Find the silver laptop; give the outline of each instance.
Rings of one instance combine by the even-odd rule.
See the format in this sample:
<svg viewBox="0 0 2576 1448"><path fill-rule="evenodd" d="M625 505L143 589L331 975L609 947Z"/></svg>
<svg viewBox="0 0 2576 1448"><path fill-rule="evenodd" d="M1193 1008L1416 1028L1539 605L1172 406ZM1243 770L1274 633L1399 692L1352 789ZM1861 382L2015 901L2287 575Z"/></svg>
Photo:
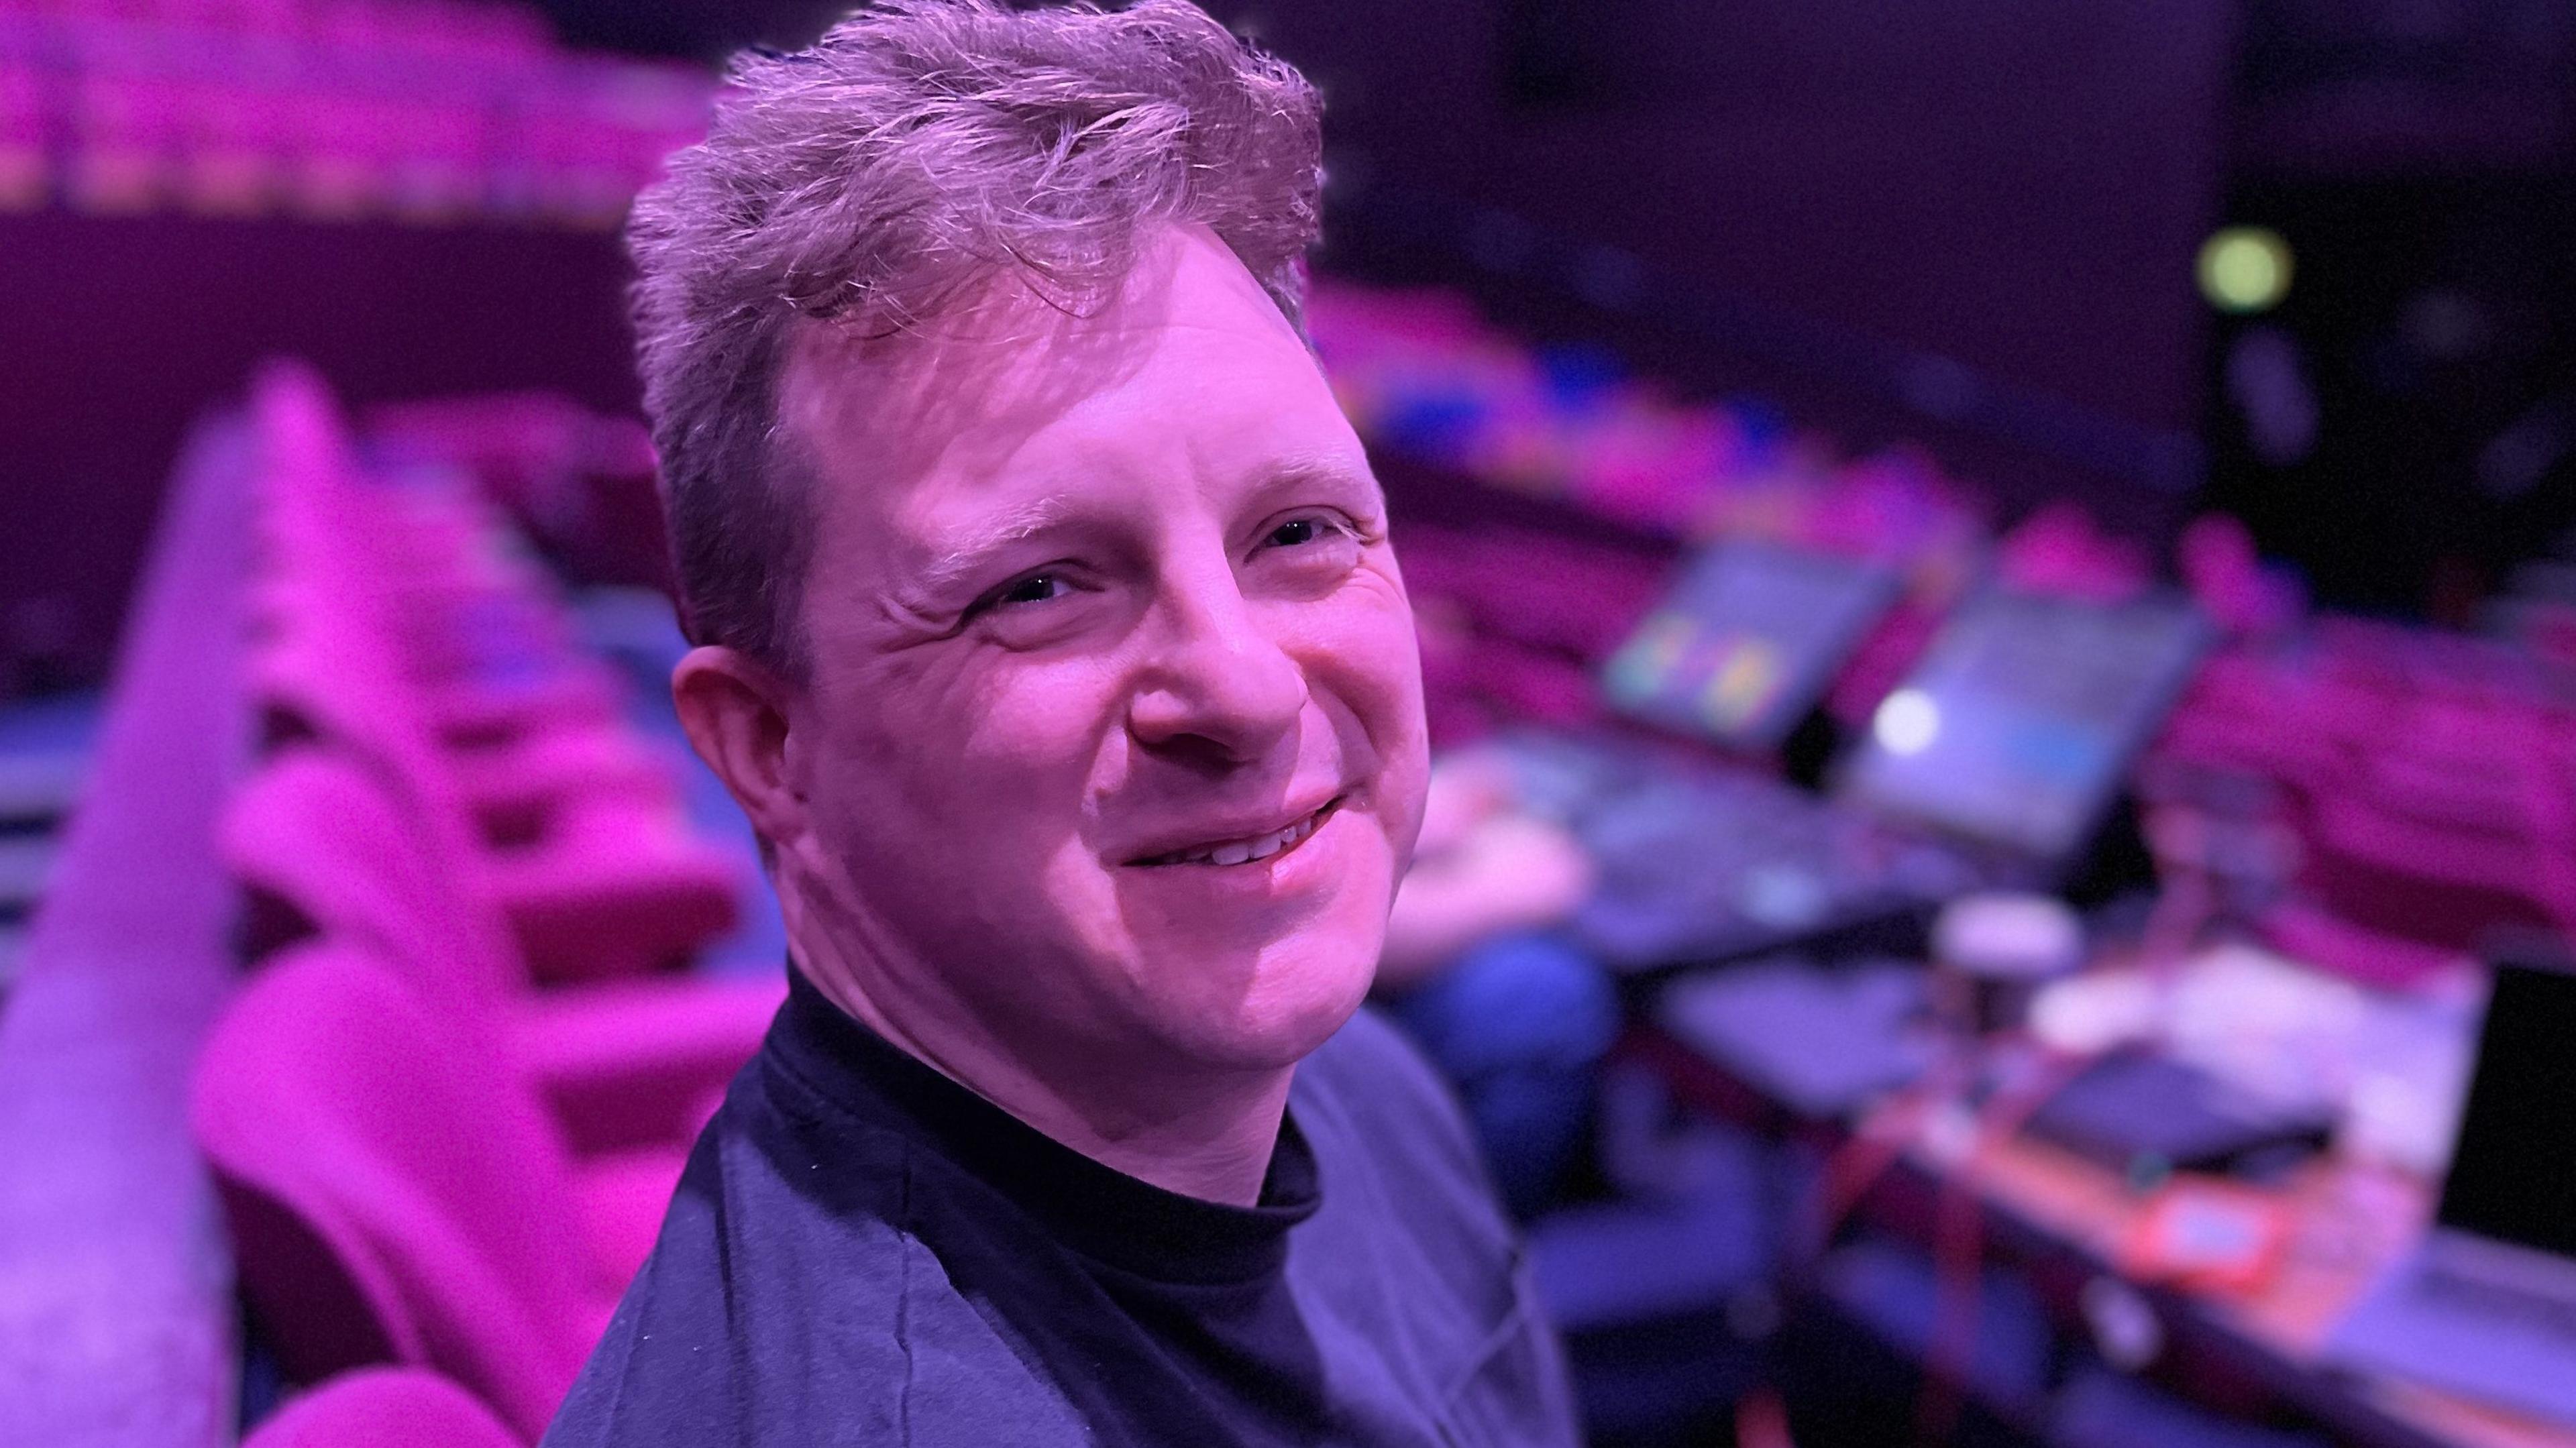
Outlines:
<svg viewBox="0 0 2576 1448"><path fill-rule="evenodd" d="M2342 1363L2410 1378L2576 1427L2576 974L2536 959L2507 958L2498 962L2456 1147L2434 1224L2419 1248L2374 1286L2333 1334L2328 1352Z"/></svg>

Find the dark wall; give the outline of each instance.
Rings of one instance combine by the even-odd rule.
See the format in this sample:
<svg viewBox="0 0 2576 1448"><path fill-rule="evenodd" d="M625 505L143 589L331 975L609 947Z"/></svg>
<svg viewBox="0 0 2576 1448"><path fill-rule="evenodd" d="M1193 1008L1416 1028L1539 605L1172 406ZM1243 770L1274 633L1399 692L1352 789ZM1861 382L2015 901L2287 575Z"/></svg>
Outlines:
<svg viewBox="0 0 2576 1448"><path fill-rule="evenodd" d="M1616 245L1724 293L1836 330L1928 350L1998 379L2150 428L2188 432L2197 420L2201 313L2190 282L2192 255L2218 211L2232 5L2228 0L2141 0L2071 7L2049 0L1728 0L1442 0L1396 8L1361 0L1274 0L1230 6L1328 85L1333 139L1357 181L1437 190L1468 204L1503 207L1547 229Z"/></svg>
<svg viewBox="0 0 2576 1448"><path fill-rule="evenodd" d="M13 671L94 679L103 671L183 433L206 407L236 399L259 361L285 353L310 358L351 402L469 390L552 387L599 408L636 406L622 311L622 266L613 237L593 233L224 220L178 216L102 217L54 211L0 217L0 312L9 334L0 350L0 693Z"/></svg>
<svg viewBox="0 0 2576 1448"><path fill-rule="evenodd" d="M1505 207L1550 230L1624 248L1714 290L1843 334L1926 350L2018 387L2152 429L2187 435L2199 420L2203 316L2191 286L2191 258L2221 209L2225 110L2240 0L1903 0L1200 0L1212 12L1294 60L1325 88L1336 173L1348 192L1404 190L1456 205ZM593 0L545 0L561 29L581 41L712 57L739 43L799 44L844 5L828 0L686 0L647 8Z"/></svg>

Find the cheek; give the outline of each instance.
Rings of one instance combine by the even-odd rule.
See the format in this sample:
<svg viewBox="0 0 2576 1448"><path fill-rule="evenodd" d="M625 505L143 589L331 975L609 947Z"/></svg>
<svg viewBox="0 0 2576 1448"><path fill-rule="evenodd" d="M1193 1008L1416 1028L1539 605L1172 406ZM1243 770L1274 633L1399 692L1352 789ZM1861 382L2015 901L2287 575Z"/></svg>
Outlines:
<svg viewBox="0 0 2576 1448"><path fill-rule="evenodd" d="M1011 667L948 670L900 657L841 678L819 701L822 742L808 768L816 813L871 858L988 857L1029 848L1036 815L1053 810L1071 820L1078 810L1102 704L1093 680L1080 669Z"/></svg>
<svg viewBox="0 0 2576 1448"><path fill-rule="evenodd" d="M1375 809L1395 851L1399 870L1410 854L1427 793L1428 745L1421 685L1418 642L1410 610L1399 588L1383 584L1337 608L1302 640L1310 680L1356 730L1373 756Z"/></svg>
<svg viewBox="0 0 2576 1448"><path fill-rule="evenodd" d="M934 822L953 828L960 813L987 818L1008 817L1029 838L995 842L1013 850L1043 845L1076 827L1100 766L1103 738L1114 729L1119 699L1115 672L1090 659L1036 661L1002 657L947 692L939 707L915 721L920 749L934 758L930 770L941 782L922 802L926 810L949 812Z"/></svg>
<svg viewBox="0 0 2576 1448"><path fill-rule="evenodd" d="M1414 617L1399 580L1391 572L1364 570L1333 598L1300 621L1293 647L1304 656L1310 677L1329 684L1376 734L1381 727L1400 730L1409 722L1418 730L1422 710L1419 645Z"/></svg>

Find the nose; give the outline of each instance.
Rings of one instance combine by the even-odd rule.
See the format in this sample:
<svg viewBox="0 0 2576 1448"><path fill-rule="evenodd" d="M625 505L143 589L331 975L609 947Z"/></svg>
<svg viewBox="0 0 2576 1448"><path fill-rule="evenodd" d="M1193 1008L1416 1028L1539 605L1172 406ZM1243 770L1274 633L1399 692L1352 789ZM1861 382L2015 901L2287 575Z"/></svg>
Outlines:
<svg viewBox="0 0 2576 1448"><path fill-rule="evenodd" d="M1192 578L1168 580L1157 603L1154 651L1139 676L1130 708L1130 733L1147 748L1208 763L1237 764L1262 759L1295 728L1309 694L1304 671L1264 625L1258 609L1244 597L1230 568L1216 567Z"/></svg>

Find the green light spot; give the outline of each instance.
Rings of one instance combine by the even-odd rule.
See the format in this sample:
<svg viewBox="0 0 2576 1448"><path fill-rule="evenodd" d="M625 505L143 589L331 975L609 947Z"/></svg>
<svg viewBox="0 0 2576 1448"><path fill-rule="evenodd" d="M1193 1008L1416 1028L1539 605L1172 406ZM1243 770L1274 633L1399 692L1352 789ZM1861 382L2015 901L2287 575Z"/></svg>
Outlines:
<svg viewBox="0 0 2576 1448"><path fill-rule="evenodd" d="M2261 227L2230 227L2214 233L2199 251L2196 270L2200 289L2210 304L2224 311L2243 314L2265 311L2278 304L2289 288L2293 270L2292 254L2285 240L2277 233Z"/></svg>

